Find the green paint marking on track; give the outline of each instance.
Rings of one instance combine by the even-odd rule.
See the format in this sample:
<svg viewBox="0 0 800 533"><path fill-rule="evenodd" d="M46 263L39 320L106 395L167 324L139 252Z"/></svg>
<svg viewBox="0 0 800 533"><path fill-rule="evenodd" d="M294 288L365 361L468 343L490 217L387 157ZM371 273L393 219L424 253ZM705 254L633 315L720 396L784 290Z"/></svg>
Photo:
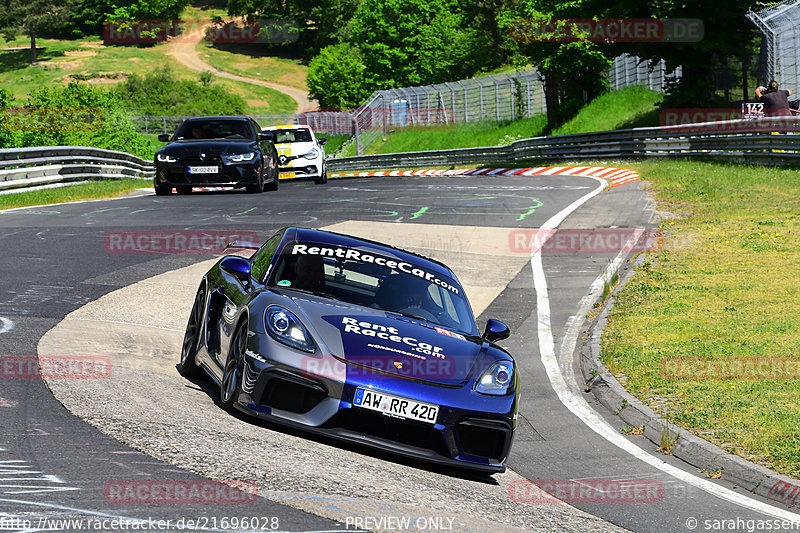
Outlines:
<svg viewBox="0 0 800 533"><path fill-rule="evenodd" d="M425 214L425 212L430 208L427 206L422 208L415 213L413 215L411 218L412 220L417 218Z"/></svg>
<svg viewBox="0 0 800 533"><path fill-rule="evenodd" d="M254 208L249 209L237 214L236 216L246 215L246 214L255 210L256 208L257 207L252 207Z"/></svg>
<svg viewBox="0 0 800 533"><path fill-rule="evenodd" d="M542 206L543 204L542 202L537 199L533 198L532 199L536 204L529 207L528 211L526 213L522 214L518 217L517 221L521 221L523 220L528 216L534 213L537 208Z"/></svg>

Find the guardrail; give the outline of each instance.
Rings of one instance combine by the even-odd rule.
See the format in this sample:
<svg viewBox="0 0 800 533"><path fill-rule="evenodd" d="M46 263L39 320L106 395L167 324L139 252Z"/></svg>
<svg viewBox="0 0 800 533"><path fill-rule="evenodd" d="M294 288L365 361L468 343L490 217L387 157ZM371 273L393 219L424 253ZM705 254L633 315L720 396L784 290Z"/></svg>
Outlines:
<svg viewBox="0 0 800 533"><path fill-rule="evenodd" d="M525 139L501 146L370 155L331 159L328 163L329 171L352 171L462 165L534 163L540 161L665 158L669 157L712 158L738 162L780 165L800 162L800 121L794 117L772 117L755 120L740 120L662 127L631 129Z"/></svg>
<svg viewBox="0 0 800 533"><path fill-rule="evenodd" d="M23 148L11 149L0 149L0 190L102 178L109 179L130 177L135 178L152 179L154 175L154 168L151 162L124 152L88 147L66 146Z"/></svg>

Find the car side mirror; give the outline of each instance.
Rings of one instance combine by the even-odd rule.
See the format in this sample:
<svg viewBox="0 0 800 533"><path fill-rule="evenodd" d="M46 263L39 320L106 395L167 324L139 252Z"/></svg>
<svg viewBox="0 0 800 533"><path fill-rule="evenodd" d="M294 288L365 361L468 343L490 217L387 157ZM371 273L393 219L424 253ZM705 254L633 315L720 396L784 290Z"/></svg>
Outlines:
<svg viewBox="0 0 800 533"><path fill-rule="evenodd" d="M323 145L327 142L327 138L318 138L317 140L319 145Z"/></svg>
<svg viewBox="0 0 800 533"><path fill-rule="evenodd" d="M494 319L489 319L487 322L485 331L482 338L489 342L494 342L508 338L510 334L510 330L506 324Z"/></svg>
<svg viewBox="0 0 800 533"><path fill-rule="evenodd" d="M227 256L221 261L220 266L221 270L235 277L244 284L250 282L251 274L251 266L249 261L239 256Z"/></svg>
<svg viewBox="0 0 800 533"><path fill-rule="evenodd" d="M166 133L162 133L157 136L158 141L163 142L169 142L171 137L171 134Z"/></svg>
<svg viewBox="0 0 800 533"><path fill-rule="evenodd" d="M274 134L271 132L261 132L259 135L259 140L265 140L274 142L275 138Z"/></svg>

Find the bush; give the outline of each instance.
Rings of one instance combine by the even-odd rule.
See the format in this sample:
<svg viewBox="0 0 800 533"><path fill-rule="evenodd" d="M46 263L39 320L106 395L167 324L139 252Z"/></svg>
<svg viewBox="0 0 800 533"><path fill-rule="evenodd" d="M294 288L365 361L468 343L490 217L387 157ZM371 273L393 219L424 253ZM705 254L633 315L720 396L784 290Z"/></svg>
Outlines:
<svg viewBox="0 0 800 533"><path fill-rule="evenodd" d="M227 115L246 114L249 110L247 103L240 96L227 93L223 87L211 83L211 79L207 79L207 84L188 80L178 80L167 65L142 77L134 74L123 83L116 87L115 92L124 108L133 113L144 115L183 115L187 116L208 115Z"/></svg>
<svg viewBox="0 0 800 533"><path fill-rule="evenodd" d="M0 89L0 107L4 108L0 123L0 142L4 148L13 148L39 146L90 146L127 152L144 157L152 157L152 146L148 140L136 132L132 123L121 108L114 94L106 90L74 82L64 87L45 87L32 92L23 108L11 108L4 90Z"/></svg>

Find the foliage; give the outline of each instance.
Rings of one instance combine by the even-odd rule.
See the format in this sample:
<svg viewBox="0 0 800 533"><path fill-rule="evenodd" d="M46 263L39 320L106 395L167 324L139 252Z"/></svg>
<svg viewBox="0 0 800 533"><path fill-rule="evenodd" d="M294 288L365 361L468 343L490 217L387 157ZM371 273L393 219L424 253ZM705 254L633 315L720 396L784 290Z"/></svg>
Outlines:
<svg viewBox="0 0 800 533"><path fill-rule="evenodd" d="M610 47L614 56L627 52L648 60L656 61L663 58L669 71L682 66L682 78L670 87L665 103L667 107L695 107L713 104L715 88L713 70L726 57L742 58L752 56L754 51L752 44L758 35L758 30L744 15L748 10L757 8L760 4L751 0L663 0L656 2L641 2L637 0L620 0L611 4L602 0L585 0L587 11L601 17L652 19L662 20L671 19L694 19L704 22L703 38L695 42L645 43L618 43Z"/></svg>
<svg viewBox="0 0 800 533"><path fill-rule="evenodd" d="M464 13L455 0L429 0L422 2L415 0L363 0L350 23L351 39L360 51L366 69L364 74L367 87L374 90L436 83L468 77L484 66L484 57L477 51L483 48L481 38L476 30L470 27Z"/></svg>
<svg viewBox="0 0 800 533"><path fill-rule="evenodd" d="M38 30L63 26L66 22L69 10L70 1L58 0L0 0L0 27L8 40L14 38L20 30L30 36L31 64L36 63L36 38Z"/></svg>
<svg viewBox="0 0 800 533"><path fill-rule="evenodd" d="M326 47L310 63L306 82L308 86L310 96L318 101L322 108L343 109L349 109L357 107L370 93L364 82L364 73L365 67L361 60L359 51L348 44L344 43Z"/></svg>
<svg viewBox="0 0 800 533"><path fill-rule="evenodd" d="M0 122L0 141L3 147L54 146L68 145L89 146L124 151L137 154L148 153L150 143L135 131L133 125L121 109L114 94L105 90L74 82L64 87L42 87L31 94L22 108L7 108L3 110L2 122ZM8 106L7 102L0 105Z"/></svg>
<svg viewBox="0 0 800 533"><path fill-rule="evenodd" d="M556 39L528 42L518 36L514 42L518 52L534 64L544 76L548 116L548 125L552 129L562 124L585 104L606 91L607 87L605 73L611 62L598 44L585 40L573 42L560 42ZM526 0L509 6L499 17L500 26L512 34L517 34L515 30L518 24L526 25L531 21L557 21L574 18L585 18L586 0L567 2L560 0ZM565 23L556 23L563 28ZM550 37L556 37L554 32Z"/></svg>
<svg viewBox="0 0 800 533"><path fill-rule="evenodd" d="M127 110L144 115L219 115L244 114L248 112L247 103L239 96L227 92L223 87L210 83L206 85L194 81L177 79L169 67L165 64L162 68L154 70L143 77L133 74L126 81L115 88L116 95Z"/></svg>

